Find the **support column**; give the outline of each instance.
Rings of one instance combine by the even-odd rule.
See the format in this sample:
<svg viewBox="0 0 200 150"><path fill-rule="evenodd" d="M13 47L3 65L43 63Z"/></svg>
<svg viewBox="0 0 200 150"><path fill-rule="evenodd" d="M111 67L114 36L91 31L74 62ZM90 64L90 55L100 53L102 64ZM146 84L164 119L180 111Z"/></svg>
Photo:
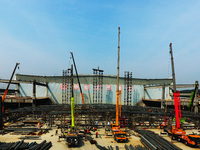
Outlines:
<svg viewBox="0 0 200 150"><path fill-rule="evenodd" d="M145 92L146 88L145 90L145 85L143 85L144 87L143 94L143 98L145 101Z"/></svg>
<svg viewBox="0 0 200 150"><path fill-rule="evenodd" d="M19 92L20 88L19 89L20 85L21 84L17 84L17 95L16 93L18 104L18 108L20 108L20 96Z"/></svg>
<svg viewBox="0 0 200 150"><path fill-rule="evenodd" d="M196 86L195 91L194 95L195 93L194 102L194 112L196 115L199 111L198 112L199 106L198 93L198 91L199 85L197 80L195 83Z"/></svg>
<svg viewBox="0 0 200 150"><path fill-rule="evenodd" d="M0 95L0 130L3 130L3 121L2 108L2 97Z"/></svg>
<svg viewBox="0 0 200 150"><path fill-rule="evenodd" d="M162 88L162 96L161 105L161 109L164 109L165 107L165 85L163 85Z"/></svg>
<svg viewBox="0 0 200 150"><path fill-rule="evenodd" d="M33 95L32 99L33 99L32 107L35 107L36 105L36 84L34 79L33 84Z"/></svg>
<svg viewBox="0 0 200 150"><path fill-rule="evenodd" d="M46 82L46 97L48 97L48 82Z"/></svg>

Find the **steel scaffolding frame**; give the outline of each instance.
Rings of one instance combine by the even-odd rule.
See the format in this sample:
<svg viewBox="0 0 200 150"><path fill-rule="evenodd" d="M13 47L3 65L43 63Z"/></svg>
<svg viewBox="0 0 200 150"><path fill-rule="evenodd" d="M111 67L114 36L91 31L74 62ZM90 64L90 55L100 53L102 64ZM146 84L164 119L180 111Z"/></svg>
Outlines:
<svg viewBox="0 0 200 150"><path fill-rule="evenodd" d="M72 85L71 81L72 79L71 78L72 70L70 67L67 71L67 104L71 104L72 88L73 88Z"/></svg>
<svg viewBox="0 0 200 150"><path fill-rule="evenodd" d="M126 71L125 70L124 79L124 105L132 105L132 88L133 90L132 83L132 72Z"/></svg>
<svg viewBox="0 0 200 150"><path fill-rule="evenodd" d="M71 68L67 69L69 70L63 70L63 76L62 91L62 104L70 104L71 100L71 89L72 91L71 78L70 78L72 71L71 73Z"/></svg>
<svg viewBox="0 0 200 150"><path fill-rule="evenodd" d="M67 70L63 70L63 77L62 90L62 104L66 104L67 102L66 88L67 84L66 82L67 74Z"/></svg>
<svg viewBox="0 0 200 150"><path fill-rule="evenodd" d="M94 105L96 103L102 103L103 95L103 70L99 70L99 68L97 69L93 69L93 101Z"/></svg>

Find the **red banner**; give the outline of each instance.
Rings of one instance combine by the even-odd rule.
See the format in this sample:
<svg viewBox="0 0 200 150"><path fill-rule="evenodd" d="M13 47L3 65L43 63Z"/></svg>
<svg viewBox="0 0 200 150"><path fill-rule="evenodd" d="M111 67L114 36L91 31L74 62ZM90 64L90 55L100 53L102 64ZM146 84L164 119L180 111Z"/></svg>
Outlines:
<svg viewBox="0 0 200 150"><path fill-rule="evenodd" d="M90 89L90 85L88 84L84 84L84 89L85 91L89 91Z"/></svg>
<svg viewBox="0 0 200 150"><path fill-rule="evenodd" d="M60 84L60 90L67 90L69 88L68 84Z"/></svg>
<svg viewBox="0 0 200 150"><path fill-rule="evenodd" d="M112 86L110 85L106 85L106 91L111 91L112 90Z"/></svg>
<svg viewBox="0 0 200 150"><path fill-rule="evenodd" d="M79 84L74 84L73 89L75 90L79 90Z"/></svg>

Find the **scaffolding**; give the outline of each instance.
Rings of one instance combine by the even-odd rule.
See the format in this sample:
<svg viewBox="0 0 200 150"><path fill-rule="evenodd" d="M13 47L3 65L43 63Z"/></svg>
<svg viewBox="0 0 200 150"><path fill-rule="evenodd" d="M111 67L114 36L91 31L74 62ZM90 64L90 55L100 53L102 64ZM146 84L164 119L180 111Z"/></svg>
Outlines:
<svg viewBox="0 0 200 150"><path fill-rule="evenodd" d="M70 67L68 70L63 70L63 77L62 92L62 104L70 104L71 102L71 93L72 89L71 80L71 74L72 72Z"/></svg>
<svg viewBox="0 0 200 150"><path fill-rule="evenodd" d="M93 103L102 103L103 93L103 70L99 70L99 68L97 69L93 69Z"/></svg>
<svg viewBox="0 0 200 150"><path fill-rule="evenodd" d="M63 82L61 87L62 89L62 104L66 104L67 102L67 97L66 90L67 82L66 84L67 80L66 82L67 78L67 70L63 70Z"/></svg>
<svg viewBox="0 0 200 150"><path fill-rule="evenodd" d="M124 105L132 105L132 88L133 90L132 83L132 72L126 71L125 70L124 79Z"/></svg>

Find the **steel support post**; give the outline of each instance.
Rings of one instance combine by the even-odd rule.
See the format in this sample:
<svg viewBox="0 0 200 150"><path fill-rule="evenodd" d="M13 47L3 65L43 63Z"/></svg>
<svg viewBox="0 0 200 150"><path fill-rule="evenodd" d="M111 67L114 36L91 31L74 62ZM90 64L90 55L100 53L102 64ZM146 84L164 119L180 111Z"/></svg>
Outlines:
<svg viewBox="0 0 200 150"><path fill-rule="evenodd" d="M4 129L3 128L3 121L2 108L2 96L0 96L0 130Z"/></svg>
<svg viewBox="0 0 200 150"><path fill-rule="evenodd" d="M164 109L165 107L165 85L163 85L162 88L162 96L161 105L161 109Z"/></svg>

